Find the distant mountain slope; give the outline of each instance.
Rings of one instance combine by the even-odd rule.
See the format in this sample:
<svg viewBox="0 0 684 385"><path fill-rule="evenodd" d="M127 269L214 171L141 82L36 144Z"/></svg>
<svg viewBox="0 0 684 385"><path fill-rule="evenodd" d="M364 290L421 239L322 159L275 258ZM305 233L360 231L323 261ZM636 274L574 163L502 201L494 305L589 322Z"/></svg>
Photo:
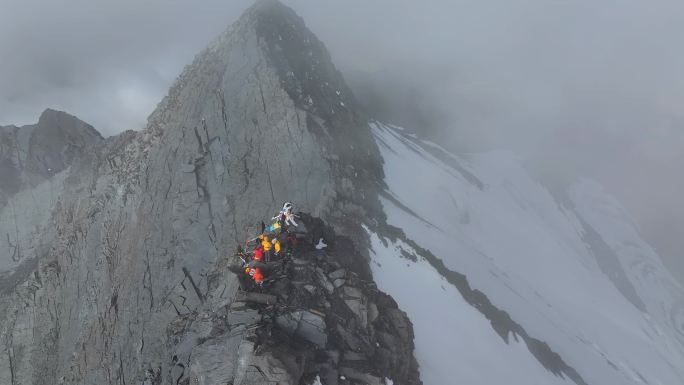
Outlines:
<svg viewBox="0 0 684 385"><path fill-rule="evenodd" d="M79 162L86 154L97 149L104 140L92 126L64 112L47 109L41 115L37 124L18 127L14 126L0 127L0 293L10 290L37 266L37 260L31 256L47 252L48 245L41 245L35 241L55 230L49 218L63 190L67 169L75 163ZM20 274L14 275L15 270Z"/></svg>
<svg viewBox="0 0 684 385"><path fill-rule="evenodd" d="M383 202L389 223L404 232L380 231L374 240L374 275L381 288L391 293L407 311L415 324L417 352L425 384L456 383L483 384L499 383L542 384L558 382L539 373L544 368L579 384L675 384L684 383L684 291L665 270L656 254L640 237L623 209L594 183L584 182L567 191L567 200L557 201L546 188L531 178L513 154L496 153L458 157L398 129L375 123L372 128L384 159L387 189ZM434 327L435 323L449 327L448 333ZM516 347L523 341L530 352ZM493 331L499 332L501 339L492 339ZM536 364L523 356L538 358Z"/></svg>
<svg viewBox="0 0 684 385"><path fill-rule="evenodd" d="M49 109L43 112L37 124L20 127L10 126L0 128L0 194L0 206L4 203L8 197L27 187L33 187L70 166L87 148L102 142L102 137L93 127L70 115L62 112Z"/></svg>

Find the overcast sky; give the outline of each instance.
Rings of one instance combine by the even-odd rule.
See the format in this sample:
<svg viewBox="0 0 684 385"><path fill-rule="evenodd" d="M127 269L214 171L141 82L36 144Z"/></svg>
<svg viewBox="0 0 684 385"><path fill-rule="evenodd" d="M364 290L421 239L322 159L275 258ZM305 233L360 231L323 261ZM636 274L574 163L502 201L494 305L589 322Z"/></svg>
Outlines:
<svg viewBox="0 0 684 385"><path fill-rule="evenodd" d="M684 224L684 179L681 175L684 164L684 3L680 0L348 0L344 1L288 0L290 4L329 47L338 66L348 73L359 71L382 74L383 79L415 93L415 102L437 116L452 143L511 148L537 164L553 165L552 173L585 175L598 179L632 211L649 240L655 244L671 265L682 260ZM0 0L0 125L33 123L45 107L63 109L93 124L107 136L126 129L141 129L147 117L182 68L211 40L239 16L252 0Z"/></svg>

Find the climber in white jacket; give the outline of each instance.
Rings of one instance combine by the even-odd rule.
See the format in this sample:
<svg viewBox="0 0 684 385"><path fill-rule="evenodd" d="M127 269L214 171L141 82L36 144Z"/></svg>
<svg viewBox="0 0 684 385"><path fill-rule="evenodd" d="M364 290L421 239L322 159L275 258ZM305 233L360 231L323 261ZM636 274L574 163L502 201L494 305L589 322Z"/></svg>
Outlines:
<svg viewBox="0 0 684 385"><path fill-rule="evenodd" d="M298 225L295 220L295 215L293 212L293 204L290 202L286 202L283 206L282 210L275 216L271 219L278 221L281 225L283 229L290 225L297 227Z"/></svg>

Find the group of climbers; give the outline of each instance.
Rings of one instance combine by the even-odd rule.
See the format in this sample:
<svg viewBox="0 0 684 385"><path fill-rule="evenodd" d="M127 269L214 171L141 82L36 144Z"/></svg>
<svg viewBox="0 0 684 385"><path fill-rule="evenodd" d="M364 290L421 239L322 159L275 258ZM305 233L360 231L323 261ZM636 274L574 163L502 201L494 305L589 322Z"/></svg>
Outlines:
<svg viewBox="0 0 684 385"><path fill-rule="evenodd" d="M267 227L263 222L259 225L261 230L255 238L251 239L246 242L246 248L248 249L253 246L251 252L245 252L240 249L238 255L242 261L244 266L245 272L254 282L258 286L262 286L265 279L263 269L267 263L283 258L283 251L288 255L292 253L297 242L296 236L288 230L291 227L299 227L295 220L296 216L293 211L293 204L290 202L285 202L280 212L272 218L273 223Z"/></svg>

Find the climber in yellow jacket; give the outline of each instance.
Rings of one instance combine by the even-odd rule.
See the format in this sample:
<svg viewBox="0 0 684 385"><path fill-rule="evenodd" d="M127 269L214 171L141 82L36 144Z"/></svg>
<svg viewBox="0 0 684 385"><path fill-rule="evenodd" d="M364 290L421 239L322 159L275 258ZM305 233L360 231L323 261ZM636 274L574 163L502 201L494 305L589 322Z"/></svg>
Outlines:
<svg viewBox="0 0 684 385"><path fill-rule="evenodd" d="M272 241L269 236L265 234L261 234L258 238L260 239L264 252L265 262L270 262L273 252L273 246Z"/></svg>
<svg viewBox="0 0 684 385"><path fill-rule="evenodd" d="M274 238L272 241L272 242L274 246L274 251L275 251L274 255L279 258L280 257L281 247L281 243L279 239L278 238Z"/></svg>

